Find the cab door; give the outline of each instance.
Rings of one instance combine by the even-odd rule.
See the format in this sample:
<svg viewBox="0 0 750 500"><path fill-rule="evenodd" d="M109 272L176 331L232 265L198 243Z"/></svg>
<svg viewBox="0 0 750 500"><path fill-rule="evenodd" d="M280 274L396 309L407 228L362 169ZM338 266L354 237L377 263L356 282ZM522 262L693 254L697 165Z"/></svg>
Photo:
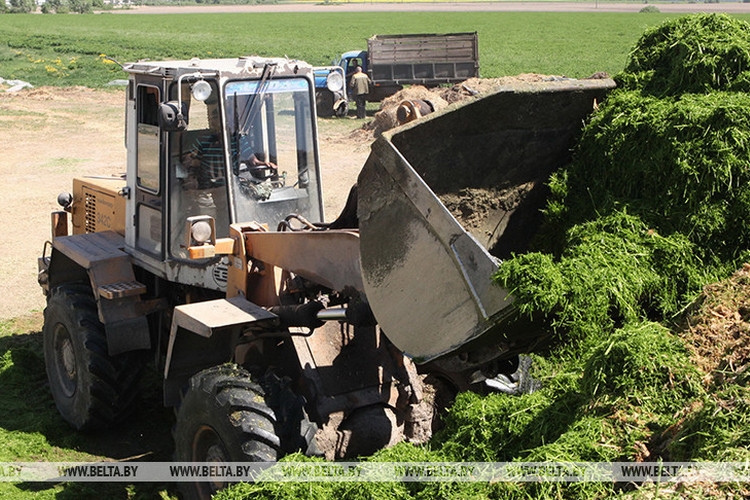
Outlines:
<svg viewBox="0 0 750 500"><path fill-rule="evenodd" d="M139 84L137 88L136 111L136 171L135 196L135 244L138 249L160 260L164 259L163 228L163 208L162 197L164 189L161 171L161 144L158 120L158 110L161 99L161 89L156 85Z"/></svg>

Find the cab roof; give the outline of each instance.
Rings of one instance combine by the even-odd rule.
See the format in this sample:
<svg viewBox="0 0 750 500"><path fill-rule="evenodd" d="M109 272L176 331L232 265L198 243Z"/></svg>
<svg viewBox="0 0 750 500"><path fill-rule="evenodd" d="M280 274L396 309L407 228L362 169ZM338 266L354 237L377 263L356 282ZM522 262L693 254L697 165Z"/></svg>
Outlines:
<svg viewBox="0 0 750 500"><path fill-rule="evenodd" d="M290 76L300 74L312 74L312 66L303 61L284 58L274 58L254 56L243 56L238 58L204 59L195 58L187 60L147 61L140 61L124 65L124 70L132 74L145 74L176 78L182 75L194 73L214 74L223 77L229 77L260 78L265 68L270 65L274 67L274 76Z"/></svg>

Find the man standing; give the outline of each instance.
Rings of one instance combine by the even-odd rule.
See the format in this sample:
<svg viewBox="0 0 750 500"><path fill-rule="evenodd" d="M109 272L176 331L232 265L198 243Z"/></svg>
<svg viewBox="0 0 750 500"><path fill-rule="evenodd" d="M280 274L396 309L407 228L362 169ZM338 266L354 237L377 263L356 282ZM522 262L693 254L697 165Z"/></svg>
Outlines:
<svg viewBox="0 0 750 500"><path fill-rule="evenodd" d="M362 70L361 66L357 66L350 82L350 86L356 105L357 119L364 119L366 116L366 102L367 94L369 94L370 88L370 82L369 78Z"/></svg>

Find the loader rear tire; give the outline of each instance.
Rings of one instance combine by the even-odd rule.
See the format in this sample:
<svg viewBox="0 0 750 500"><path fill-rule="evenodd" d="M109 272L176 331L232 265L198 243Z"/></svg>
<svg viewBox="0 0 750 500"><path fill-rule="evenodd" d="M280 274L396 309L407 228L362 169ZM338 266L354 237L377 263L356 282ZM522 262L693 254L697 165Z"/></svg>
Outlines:
<svg viewBox="0 0 750 500"><path fill-rule="evenodd" d="M271 395L243 368L233 364L224 364L204 370L191 377L187 390L177 411L177 419L174 431L176 462L208 463L219 464L230 462L273 462L286 453L300 450L305 453L306 440L314 426L302 413L300 422L284 421L284 415L290 414L289 405L282 406L277 413L269 404L269 400L281 401L277 394ZM219 482L192 483L182 482L180 486L184 499L207 499L227 484ZM280 389L278 385L268 390L275 393Z"/></svg>
<svg viewBox="0 0 750 500"><path fill-rule="evenodd" d="M140 353L131 352L115 356L109 356L104 327L98 317L96 302L89 287L83 284L65 284L52 290L44 312L43 341L46 372L54 402L61 416L77 430L94 430L107 428L123 420L131 412L138 393L138 385L144 364Z"/></svg>

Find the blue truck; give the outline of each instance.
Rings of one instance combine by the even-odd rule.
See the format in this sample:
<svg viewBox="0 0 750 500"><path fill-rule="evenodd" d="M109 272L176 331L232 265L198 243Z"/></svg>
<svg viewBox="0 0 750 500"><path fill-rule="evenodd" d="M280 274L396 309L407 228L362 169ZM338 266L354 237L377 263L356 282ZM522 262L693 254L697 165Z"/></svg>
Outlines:
<svg viewBox="0 0 750 500"><path fill-rule="evenodd" d="M342 54L337 65L343 68L348 76L359 64L369 76L373 84L373 89L369 97L370 101L379 101L401 90L403 86L416 84L431 87L443 84L457 83L479 75L478 35L475 31L470 33L427 34L376 35L367 39L367 51L352 51Z"/></svg>
<svg viewBox="0 0 750 500"><path fill-rule="evenodd" d="M374 35L367 40L367 50L354 50L343 53L331 67L316 68L316 93L319 116L344 115L349 108L342 105L341 92L345 94L349 80L356 67L360 66L368 75L372 83L368 101L378 102L400 91L404 85L422 85L428 87L461 82L473 77L479 77L479 63L478 36L476 32L462 32L464 33ZM341 68L345 84L341 91L333 91L330 87L338 88L338 77L329 76L334 67ZM331 85L332 78L336 85Z"/></svg>

